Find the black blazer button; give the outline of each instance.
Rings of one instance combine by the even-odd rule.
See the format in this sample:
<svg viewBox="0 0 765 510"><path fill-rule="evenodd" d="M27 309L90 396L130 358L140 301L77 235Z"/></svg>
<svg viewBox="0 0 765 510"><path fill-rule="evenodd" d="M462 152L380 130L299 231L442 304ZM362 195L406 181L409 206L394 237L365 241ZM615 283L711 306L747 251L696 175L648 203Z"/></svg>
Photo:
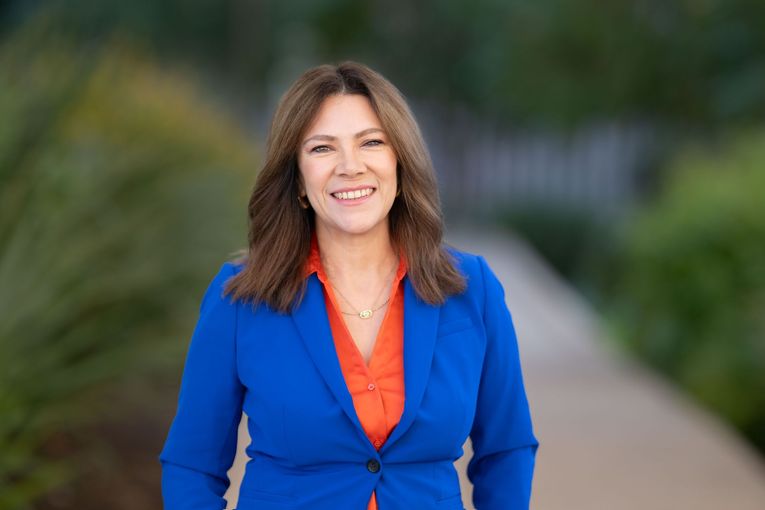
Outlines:
<svg viewBox="0 0 765 510"><path fill-rule="evenodd" d="M369 472L373 473L377 473L380 469L380 463L376 460L372 459L367 462L367 468Z"/></svg>

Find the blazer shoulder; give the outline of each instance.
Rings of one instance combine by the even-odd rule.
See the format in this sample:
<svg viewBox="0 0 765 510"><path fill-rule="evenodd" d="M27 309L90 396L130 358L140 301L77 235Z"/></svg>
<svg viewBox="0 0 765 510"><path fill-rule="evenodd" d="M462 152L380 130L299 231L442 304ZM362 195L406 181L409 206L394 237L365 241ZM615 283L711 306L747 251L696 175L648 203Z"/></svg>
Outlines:
<svg viewBox="0 0 765 510"><path fill-rule="evenodd" d="M458 249L447 245L446 250L452 258L456 267L465 278L467 285L465 294L472 297L482 303L486 292L486 279L488 270L488 266L483 256Z"/></svg>
<svg viewBox="0 0 765 510"><path fill-rule="evenodd" d="M211 285L222 290L225 285L230 278L238 274L243 269L243 265L230 261L224 261L221 265L212 280Z"/></svg>
<svg viewBox="0 0 765 510"><path fill-rule="evenodd" d="M211 307L215 307L228 304L232 306L233 302L225 293L225 287L228 280L237 274L243 269L243 265L228 261L224 261L221 265L209 284L200 305L201 310Z"/></svg>
<svg viewBox="0 0 765 510"><path fill-rule="evenodd" d="M488 299L493 299L499 297L504 299L505 293L504 287L494 271L483 256L459 250L451 246L447 246L447 250L452 256L456 266L467 280L467 288L466 293Z"/></svg>
<svg viewBox="0 0 765 510"><path fill-rule="evenodd" d="M226 261L222 263L219 273L225 273L228 277L235 276L241 272L244 269L245 265L244 263L233 261Z"/></svg>
<svg viewBox="0 0 765 510"><path fill-rule="evenodd" d="M482 279L483 267L486 263L482 256L465 251L460 250L450 245L444 245L447 252L452 258L455 264L455 266L467 279Z"/></svg>

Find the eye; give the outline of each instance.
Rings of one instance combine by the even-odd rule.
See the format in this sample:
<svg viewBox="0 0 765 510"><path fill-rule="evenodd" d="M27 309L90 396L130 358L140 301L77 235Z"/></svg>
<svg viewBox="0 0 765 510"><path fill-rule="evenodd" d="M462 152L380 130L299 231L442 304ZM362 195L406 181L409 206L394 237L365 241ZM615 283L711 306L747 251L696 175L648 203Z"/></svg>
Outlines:
<svg viewBox="0 0 765 510"><path fill-rule="evenodd" d="M374 146L383 145L384 143L383 141L378 139L376 139L372 140L366 141L364 145L369 146Z"/></svg>
<svg viewBox="0 0 765 510"><path fill-rule="evenodd" d="M317 153L323 153L331 149L327 146L325 145L321 145L315 147L310 150L310 152Z"/></svg>

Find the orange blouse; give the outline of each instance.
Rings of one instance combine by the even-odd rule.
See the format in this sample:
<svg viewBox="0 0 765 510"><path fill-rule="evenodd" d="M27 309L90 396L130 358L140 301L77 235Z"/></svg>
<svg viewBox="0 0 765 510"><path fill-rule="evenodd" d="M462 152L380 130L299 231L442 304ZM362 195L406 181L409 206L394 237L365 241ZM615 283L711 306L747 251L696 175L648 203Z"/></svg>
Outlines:
<svg viewBox="0 0 765 510"><path fill-rule="evenodd" d="M323 286L326 307L337 355L346 384L351 395L358 418L371 444L379 450L399 421L404 407L403 332L403 315L404 311L403 282L407 267L402 256L392 286L389 304L377 335L370 361L367 365L347 328L321 262L317 241L314 235L307 265L307 274L316 273ZM374 491L368 505L368 510L378 510Z"/></svg>

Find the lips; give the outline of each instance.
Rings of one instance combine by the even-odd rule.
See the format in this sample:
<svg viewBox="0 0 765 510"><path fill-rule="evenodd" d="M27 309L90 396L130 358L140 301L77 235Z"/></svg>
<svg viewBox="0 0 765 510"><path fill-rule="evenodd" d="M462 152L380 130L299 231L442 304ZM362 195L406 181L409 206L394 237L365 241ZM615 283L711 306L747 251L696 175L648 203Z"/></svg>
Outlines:
<svg viewBox="0 0 765 510"><path fill-rule="evenodd" d="M363 188L359 188L352 190L347 190L335 192L330 194L336 199L345 201L358 200L369 196L375 192L375 188L369 187L365 187Z"/></svg>

